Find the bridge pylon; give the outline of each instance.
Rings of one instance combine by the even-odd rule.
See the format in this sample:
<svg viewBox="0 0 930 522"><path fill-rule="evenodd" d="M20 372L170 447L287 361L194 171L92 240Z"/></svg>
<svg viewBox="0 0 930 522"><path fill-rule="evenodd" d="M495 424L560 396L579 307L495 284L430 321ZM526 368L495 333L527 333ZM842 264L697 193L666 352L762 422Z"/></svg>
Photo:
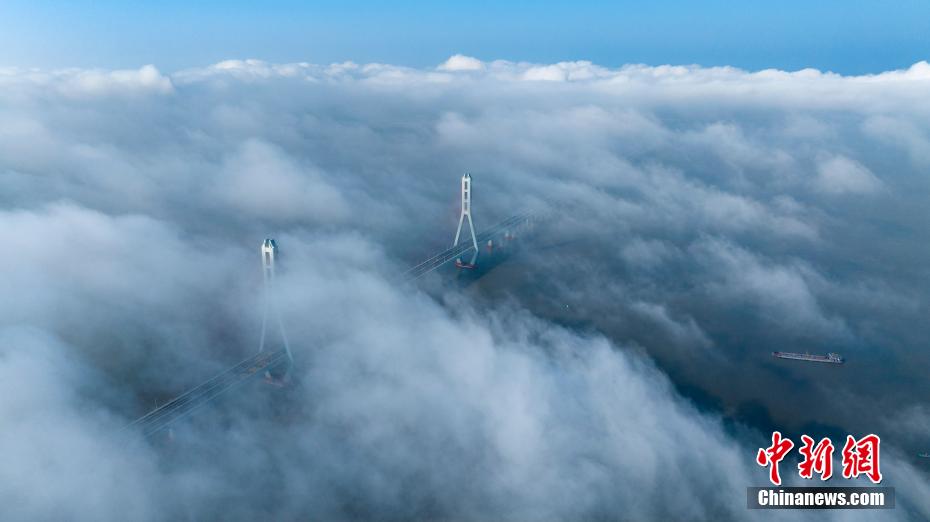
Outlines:
<svg viewBox="0 0 930 522"><path fill-rule="evenodd" d="M265 347L269 315L273 315L278 327L279 334L290 362L294 363L288 339L275 299L274 289L275 275L275 264L278 248L274 239L265 239L261 245L261 249L264 281L262 325L259 352L264 351Z"/></svg>
<svg viewBox="0 0 930 522"><path fill-rule="evenodd" d="M471 210L472 180L470 174L465 173L461 180L461 210L460 219L454 241L452 246L454 247L458 245L464 223L467 220L474 250L474 253L469 263L463 263L460 258L456 260L456 266L460 268L475 268L478 255L479 249L474 226L472 221Z"/></svg>

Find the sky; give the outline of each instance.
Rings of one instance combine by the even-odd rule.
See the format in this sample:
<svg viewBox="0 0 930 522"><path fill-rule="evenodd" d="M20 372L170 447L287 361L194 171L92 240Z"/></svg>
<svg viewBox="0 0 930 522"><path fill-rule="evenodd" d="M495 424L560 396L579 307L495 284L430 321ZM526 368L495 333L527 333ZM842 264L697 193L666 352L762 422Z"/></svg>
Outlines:
<svg viewBox="0 0 930 522"><path fill-rule="evenodd" d="M930 5L920 0L904 0L891 4L858 0L761 2L691 1L478 2L296 2L279 0L268 2L150 2L82 1L67 2L7 0L0 5L0 66L53 68L74 67L124 68L152 64L167 72L233 59L255 58L271 62L379 62L420 67L436 65L457 52L488 61L498 59L544 63L585 59L609 67L628 63L726 65L752 70L771 68L796 70L808 67L848 74L874 73L908 66L930 55Z"/></svg>

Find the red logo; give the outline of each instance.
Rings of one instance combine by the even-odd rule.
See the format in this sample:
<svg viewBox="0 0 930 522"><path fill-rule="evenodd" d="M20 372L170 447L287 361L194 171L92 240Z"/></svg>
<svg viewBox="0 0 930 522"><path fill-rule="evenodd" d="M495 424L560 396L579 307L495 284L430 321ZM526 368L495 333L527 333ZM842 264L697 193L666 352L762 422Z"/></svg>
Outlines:
<svg viewBox="0 0 930 522"><path fill-rule="evenodd" d="M794 444L790 439L782 438L781 432L775 431L772 435L772 445L767 448L760 448L757 454L756 461L760 466L770 466L770 481L775 485L781 485L781 479L779 474L778 465L781 461L794 446Z"/></svg>
<svg viewBox="0 0 930 522"><path fill-rule="evenodd" d="M798 466L800 477L812 480L814 471L819 474L822 481L828 480L832 475L832 459L834 447L830 439L825 437L814 448L814 439L805 434L801 437L803 444L799 450L804 459Z"/></svg>
<svg viewBox="0 0 930 522"><path fill-rule="evenodd" d="M881 483L882 475L880 471L879 456L880 439L878 435L870 434L856 440L852 435L847 435L846 442L842 450L842 476L848 480L865 474L875 484ZM803 459L797 466L800 477L811 480L816 472L823 482L833 476L833 455L835 448L831 440L825 437L815 444L815 440L807 435L802 435L799 451ZM772 433L772 445L766 448L760 448L757 453L756 462L763 467L769 466L769 476L771 483L777 486L781 485L781 477L779 473L779 464L794 446L794 442L783 436L778 430Z"/></svg>
<svg viewBox="0 0 930 522"><path fill-rule="evenodd" d="M877 484L883 479L879 466L879 451L880 439L877 435L871 434L861 438L857 441L851 435L847 435L847 439L842 452L843 477L848 479L857 477L861 474L866 475L872 482Z"/></svg>

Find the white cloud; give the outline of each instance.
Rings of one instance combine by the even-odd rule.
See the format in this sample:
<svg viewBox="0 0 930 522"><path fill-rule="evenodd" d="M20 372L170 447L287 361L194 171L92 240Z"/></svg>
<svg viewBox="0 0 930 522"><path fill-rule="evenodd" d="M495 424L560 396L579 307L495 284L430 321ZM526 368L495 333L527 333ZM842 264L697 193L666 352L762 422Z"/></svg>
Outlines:
<svg viewBox="0 0 930 522"><path fill-rule="evenodd" d="M446 71L478 71L484 69L484 64L482 61L475 58L459 54L456 54L447 59L445 62L438 66L438 69Z"/></svg>
<svg viewBox="0 0 930 522"><path fill-rule="evenodd" d="M272 221L305 219L328 223L339 222L347 216L349 210L339 191L327 183L312 166L299 166L279 150L261 141L251 140L243 144L235 154L228 158L222 171L218 176L215 188L217 194L233 208L253 217Z"/></svg>
<svg viewBox="0 0 930 522"><path fill-rule="evenodd" d="M867 168L859 163L844 156L838 155L820 161L817 166L817 176L814 181L814 185L819 191L831 194L867 194L877 192L882 186L880 180Z"/></svg>
<svg viewBox="0 0 930 522"><path fill-rule="evenodd" d="M891 147L906 151L914 164L919 168L925 168L930 165L930 136L925 129L911 122L906 118L878 115L866 119L862 125L863 132L872 137L885 143Z"/></svg>
<svg viewBox="0 0 930 522"><path fill-rule="evenodd" d="M767 262L751 252L726 242L707 239L694 245L692 251L711 276L707 285L712 298L750 305L762 311L755 316L787 331L814 333L836 341L849 339L850 332L842 318L832 316L823 309L813 285L822 277L803 263L776 264Z"/></svg>
<svg viewBox="0 0 930 522"><path fill-rule="evenodd" d="M164 76L152 65L147 65L137 70L127 70L104 73L91 71L78 73L72 81L76 88L89 93L100 94L114 91L138 89L166 93L172 92L173 88L171 81L168 77Z"/></svg>
<svg viewBox="0 0 930 522"><path fill-rule="evenodd" d="M83 520L113 520L127 518L150 521L157 509L156 500L151 496L149 475L155 471L148 451L138 451L119 444L118 433L122 420L106 414L99 405L87 400L75 392L93 379L85 365L71 356L67 347L58 340L33 329L0 327L0 391L5 398L0 404L0 415L8 421L0 434L0 441L6 452L0 478L4 485L0 492L5 517L20 520L38 520L56 518L66 511Z"/></svg>

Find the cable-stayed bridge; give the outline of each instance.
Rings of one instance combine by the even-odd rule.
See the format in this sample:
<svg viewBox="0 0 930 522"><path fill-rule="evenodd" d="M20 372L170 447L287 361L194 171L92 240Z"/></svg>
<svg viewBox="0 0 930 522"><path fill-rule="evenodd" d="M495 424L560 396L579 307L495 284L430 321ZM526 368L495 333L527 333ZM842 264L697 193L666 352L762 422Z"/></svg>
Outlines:
<svg viewBox="0 0 930 522"><path fill-rule="evenodd" d="M177 422L191 415L224 394L240 387L260 375L274 381L277 375L286 374L293 361L287 336L274 300L275 262L278 247L273 239L265 239L261 249L265 287L262 326L258 353L151 411L127 426L127 430L137 431L148 437L169 429ZM435 270L446 263L456 260L456 265L465 268L474 268L479 251L479 244L503 240L507 242L533 224L533 214L528 212L514 215L479 233L475 232L471 217L471 178L467 173L462 179L462 213L453 246L432 256L404 272L401 278L405 281L414 281ZM266 350L266 337L269 318L277 324L282 346L275 350ZM469 225L471 240L458 243L465 221ZM471 250L475 250L470 262L462 263L460 258Z"/></svg>

